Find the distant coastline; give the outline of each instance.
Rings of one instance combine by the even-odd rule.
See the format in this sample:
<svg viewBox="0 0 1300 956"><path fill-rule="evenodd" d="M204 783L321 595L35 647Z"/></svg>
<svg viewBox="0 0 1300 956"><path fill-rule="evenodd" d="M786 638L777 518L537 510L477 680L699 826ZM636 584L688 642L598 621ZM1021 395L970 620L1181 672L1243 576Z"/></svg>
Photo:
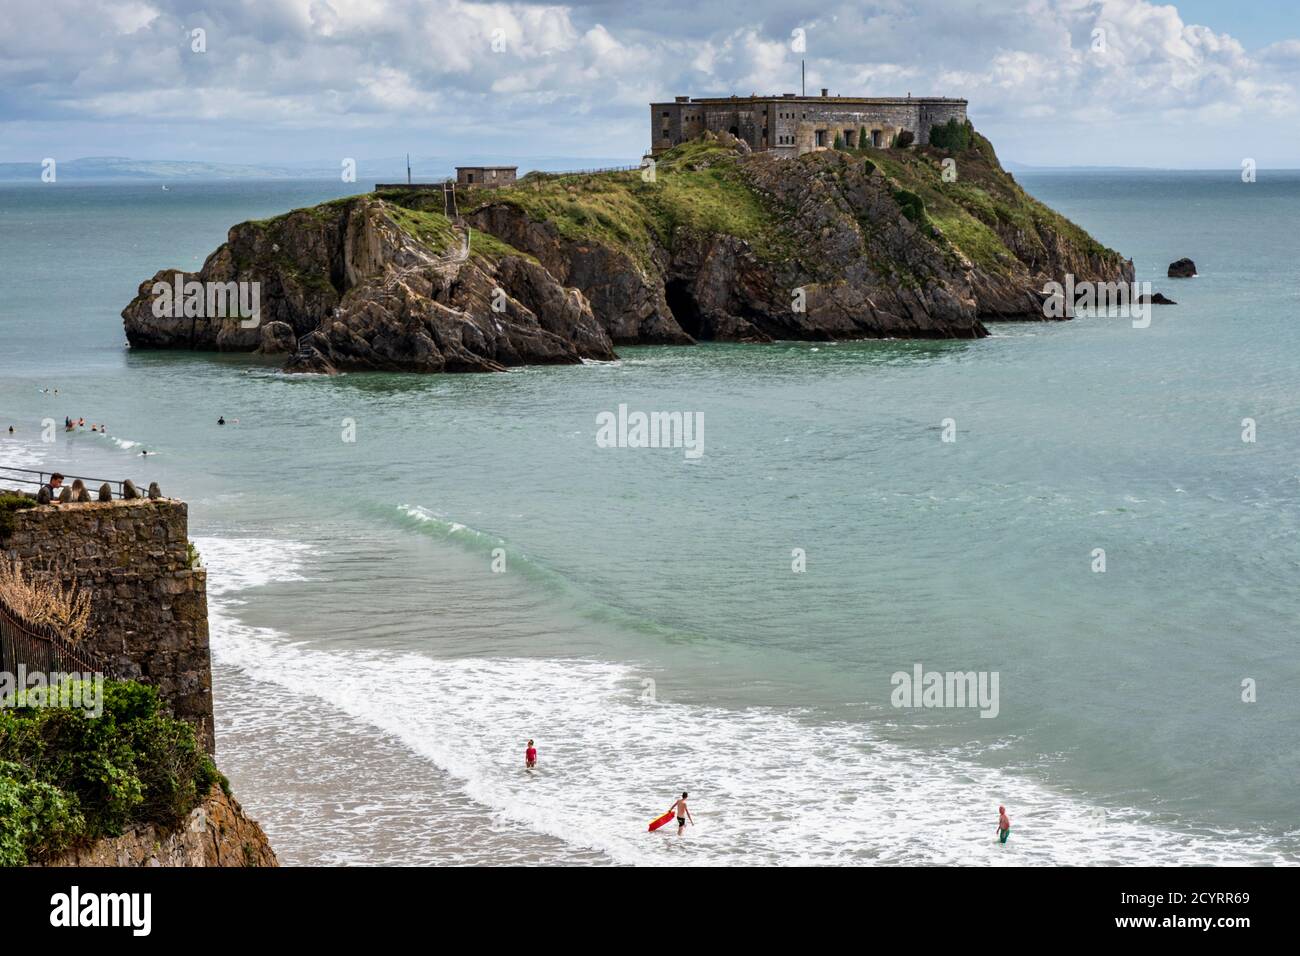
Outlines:
<svg viewBox="0 0 1300 956"><path fill-rule="evenodd" d="M218 163L183 160L159 160L122 157L82 157L58 163L58 181L82 184L139 182L340 181L339 164L323 160L289 164L262 163L242 164ZM1004 159L1003 166L1011 174L1100 173L1239 173L1238 168L1180 168L1149 166L1044 166ZM546 172L577 168L634 165L638 157L623 156L505 156L522 171ZM411 158L413 178L420 180L442 179L454 175L455 164L501 161L503 156L468 154L452 157L425 156ZM398 157L357 160L357 186L364 186L379 181L406 179L405 159ZM41 181L41 161L0 161L0 184L23 184L50 185ZM1300 167L1281 167L1273 172L1290 172Z"/></svg>

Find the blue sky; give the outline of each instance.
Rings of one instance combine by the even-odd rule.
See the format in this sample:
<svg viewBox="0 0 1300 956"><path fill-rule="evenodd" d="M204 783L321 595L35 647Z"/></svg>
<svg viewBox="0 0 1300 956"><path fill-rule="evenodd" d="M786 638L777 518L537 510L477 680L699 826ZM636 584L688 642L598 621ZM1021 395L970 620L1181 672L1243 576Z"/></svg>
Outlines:
<svg viewBox="0 0 1300 956"><path fill-rule="evenodd" d="M1174 4L1185 21L1207 25L1218 32L1231 34L1248 48L1261 48L1283 38L1300 36L1300 5L1294 0L1185 0Z"/></svg>
<svg viewBox="0 0 1300 956"><path fill-rule="evenodd" d="M972 119L1008 159L1039 165L1128 165L1229 168L1254 158L1261 169L1300 166L1300 11L1282 0L1186 0L1175 5L1133 0L757 0L537 3L392 0L6 0L7 28L0 36L0 162L105 155L234 163L325 162L401 155L490 156L508 162L549 155L638 158L648 141L648 102L678 94L709 95L797 90L800 57L807 59L810 89L826 86L839 93L965 96ZM195 50L195 29L203 30L203 50Z"/></svg>

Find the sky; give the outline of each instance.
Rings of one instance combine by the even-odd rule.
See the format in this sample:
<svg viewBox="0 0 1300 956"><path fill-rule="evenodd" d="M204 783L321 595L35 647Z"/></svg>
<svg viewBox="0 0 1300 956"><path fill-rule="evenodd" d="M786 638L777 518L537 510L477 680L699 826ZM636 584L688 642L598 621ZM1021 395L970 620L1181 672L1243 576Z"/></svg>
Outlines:
<svg viewBox="0 0 1300 956"><path fill-rule="evenodd" d="M1173 5L1130 0L677 0L471 3L460 0L0 0L0 163L104 156L234 163L332 162L414 154L520 162L536 156L622 157L635 163L649 143L649 102L675 96L797 92L801 57L807 62L809 92L825 86L842 95L942 95L968 98L970 118L1006 159L1026 164L1234 168L1250 157L1262 168L1300 168L1300 0L1187 0Z"/></svg>

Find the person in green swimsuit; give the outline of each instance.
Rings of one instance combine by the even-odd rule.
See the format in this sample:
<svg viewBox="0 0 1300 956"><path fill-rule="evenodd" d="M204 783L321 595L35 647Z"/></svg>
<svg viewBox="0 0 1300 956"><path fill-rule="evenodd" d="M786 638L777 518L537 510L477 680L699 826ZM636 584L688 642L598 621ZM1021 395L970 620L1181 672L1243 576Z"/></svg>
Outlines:
<svg viewBox="0 0 1300 956"><path fill-rule="evenodd" d="M1008 838L1010 829L1010 823L1009 818L1006 813L1005 806L999 806L998 834L1000 843L1005 844Z"/></svg>

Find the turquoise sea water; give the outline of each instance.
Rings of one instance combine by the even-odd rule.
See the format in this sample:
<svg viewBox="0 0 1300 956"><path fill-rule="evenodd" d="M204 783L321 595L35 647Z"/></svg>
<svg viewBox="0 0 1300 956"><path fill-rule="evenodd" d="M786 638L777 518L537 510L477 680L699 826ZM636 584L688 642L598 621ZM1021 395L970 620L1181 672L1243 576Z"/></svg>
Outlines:
<svg viewBox="0 0 1300 956"><path fill-rule="evenodd" d="M1136 261L1138 273L1180 304L1155 310L1150 328L1098 315L1061 323L995 325L981 342L792 343L620 349L620 362L482 376L282 376L273 362L247 356L128 352L118 314L140 282L165 266L197 267L233 223L344 194L328 183L0 186L0 435L0 461L159 484L190 503L191 529L209 568L220 762L287 862L788 862L1153 863L1295 862L1300 856L1299 666L1294 648L1300 391L1294 382L1300 278L1293 266L1300 174L1160 173L1023 174L1027 189ZM596 447L596 415L618 408L702 413L705 451ZM998 710L891 707L892 674L925 670L998 673ZM684 788L699 824L682 839L643 829ZM39 441L42 418L106 422L109 436L83 432ZM1186 254L1198 262L1199 279L1164 280L1164 265ZM1000 802L1014 821L1006 847L992 839ZM526 738L538 739L540 771L520 770ZM1242 442L1242 419L1257 422L1257 441ZM791 572L793 549L806 553L806 572Z"/></svg>

